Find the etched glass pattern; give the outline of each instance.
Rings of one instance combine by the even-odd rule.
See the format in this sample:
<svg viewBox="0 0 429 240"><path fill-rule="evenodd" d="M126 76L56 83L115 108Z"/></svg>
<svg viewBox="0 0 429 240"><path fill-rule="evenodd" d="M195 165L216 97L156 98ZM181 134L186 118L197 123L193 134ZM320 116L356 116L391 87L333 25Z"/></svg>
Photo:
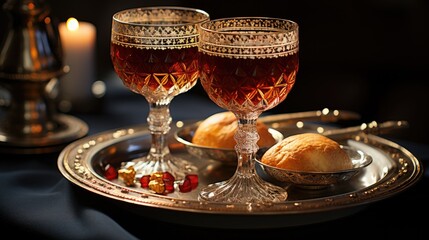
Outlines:
<svg viewBox="0 0 429 240"><path fill-rule="evenodd" d="M169 172L177 179L182 179L187 173L196 171L195 166L187 161L171 154L166 139L170 129L170 124L172 120L169 107L172 100L176 95L186 92L196 84L199 75L198 62L198 49L197 44L199 39L198 24L209 20L209 16L206 12L197 9L178 7L148 7L123 10L113 15L110 54L115 71L126 87L132 91L145 97L149 105L149 114L147 118L148 128L152 137L151 148L146 156L137 158L124 164L123 168L133 167L136 172L137 179L142 176L156 172Z"/></svg>
<svg viewBox="0 0 429 240"><path fill-rule="evenodd" d="M177 7L165 7L159 8L157 7L139 8L126 10L116 13L113 17L111 39L112 43L130 47L153 49L178 49L186 47L195 47L199 40L198 25L208 19L208 15L203 11L196 9L195 10Z"/></svg>
<svg viewBox="0 0 429 240"><path fill-rule="evenodd" d="M286 190L265 181L255 171L255 161L257 156L259 136L256 129L256 121L261 113L276 106L285 99L295 83L299 64L298 57L298 25L290 20L271 18L243 17L214 20L200 24L199 60L201 84L211 100L221 107L234 113L238 120L238 128L235 134L237 158L238 163L235 174L229 179L225 181L214 183L201 190L199 197L202 200L220 202L243 203L268 203L285 201L288 195Z"/></svg>

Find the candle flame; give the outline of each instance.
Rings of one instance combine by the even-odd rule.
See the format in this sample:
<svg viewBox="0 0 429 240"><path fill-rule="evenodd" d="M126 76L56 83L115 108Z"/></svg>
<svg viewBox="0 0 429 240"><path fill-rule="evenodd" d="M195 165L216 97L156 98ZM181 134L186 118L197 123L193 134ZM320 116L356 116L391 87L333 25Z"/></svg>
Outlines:
<svg viewBox="0 0 429 240"><path fill-rule="evenodd" d="M69 18L66 23L67 27L68 30L72 31L76 31L79 27L79 23L77 19L75 18Z"/></svg>

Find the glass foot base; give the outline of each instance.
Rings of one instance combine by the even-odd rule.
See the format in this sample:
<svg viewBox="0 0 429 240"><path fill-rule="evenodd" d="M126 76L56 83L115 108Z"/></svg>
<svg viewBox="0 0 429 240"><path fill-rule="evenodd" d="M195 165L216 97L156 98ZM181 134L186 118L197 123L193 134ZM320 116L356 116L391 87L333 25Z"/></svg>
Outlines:
<svg viewBox="0 0 429 240"><path fill-rule="evenodd" d="M201 190L199 194L199 200L202 200L216 202L239 203L265 203L282 202L286 200L288 196L287 191L283 188L274 185L263 180L257 175L253 175L252 177L236 175L235 175L230 179L222 182L211 184Z"/></svg>
<svg viewBox="0 0 429 240"><path fill-rule="evenodd" d="M146 157L138 158L124 164L121 168L125 169L132 166L136 172L136 178L138 179L145 175L149 175L155 172L169 172L174 176L176 180L184 179L187 174L193 173L197 172L198 168L188 161L184 159L170 155L165 155L163 159L159 160L150 160Z"/></svg>

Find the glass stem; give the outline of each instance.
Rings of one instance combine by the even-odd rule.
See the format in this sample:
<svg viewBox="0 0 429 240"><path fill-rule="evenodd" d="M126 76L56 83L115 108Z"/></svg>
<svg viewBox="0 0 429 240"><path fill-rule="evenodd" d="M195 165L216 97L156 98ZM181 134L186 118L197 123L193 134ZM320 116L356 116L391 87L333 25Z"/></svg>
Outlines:
<svg viewBox="0 0 429 240"><path fill-rule="evenodd" d="M170 153L166 139L168 134L170 130L170 124L172 120L169 109L169 104L149 103L150 111L147 119L149 131L150 131L152 139L150 151L148 156L148 160L161 161L164 157Z"/></svg>
<svg viewBox="0 0 429 240"><path fill-rule="evenodd" d="M199 199L203 200L223 202L242 203L250 204L251 203L282 202L288 197L286 190L263 180L257 173L255 168L256 160L256 154L259 148L257 144L259 137L257 130L256 123L257 115L250 114L242 117L237 116L238 122L238 128L234 136L236 143L235 147L238 157L238 164L234 175L228 180L211 184L201 190L199 194Z"/></svg>
<svg viewBox="0 0 429 240"><path fill-rule="evenodd" d="M257 131L256 124L256 118L247 119L239 118L238 123L238 128L234 136L236 143L235 149L237 153L238 159L237 171L235 172L236 177L245 178L250 178L256 174L255 166L255 162L254 160L259 147L258 147L257 143L259 139L259 135Z"/></svg>

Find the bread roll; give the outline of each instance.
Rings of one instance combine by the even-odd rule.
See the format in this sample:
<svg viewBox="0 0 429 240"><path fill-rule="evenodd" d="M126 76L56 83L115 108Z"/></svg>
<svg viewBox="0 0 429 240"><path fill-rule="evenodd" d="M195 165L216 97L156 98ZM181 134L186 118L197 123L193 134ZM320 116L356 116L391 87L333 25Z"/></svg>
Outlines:
<svg viewBox="0 0 429 240"><path fill-rule="evenodd" d="M209 147L220 148L226 148L233 149L236 144L234 137L234 135L238 127L238 123L235 116L232 112L226 111L228 112L222 112L212 115L201 122L195 132L192 141L195 145L196 144ZM268 127L264 123L257 121L257 130L259 134L260 138L258 142L258 147L269 147L275 144L276 140L268 130Z"/></svg>
<svg viewBox="0 0 429 240"><path fill-rule="evenodd" d="M289 170L297 171L316 172L329 172L343 170L352 168L352 163L346 152L340 147L339 143L323 135L315 133L304 133L287 137L267 150L261 158L261 162L268 165Z"/></svg>

